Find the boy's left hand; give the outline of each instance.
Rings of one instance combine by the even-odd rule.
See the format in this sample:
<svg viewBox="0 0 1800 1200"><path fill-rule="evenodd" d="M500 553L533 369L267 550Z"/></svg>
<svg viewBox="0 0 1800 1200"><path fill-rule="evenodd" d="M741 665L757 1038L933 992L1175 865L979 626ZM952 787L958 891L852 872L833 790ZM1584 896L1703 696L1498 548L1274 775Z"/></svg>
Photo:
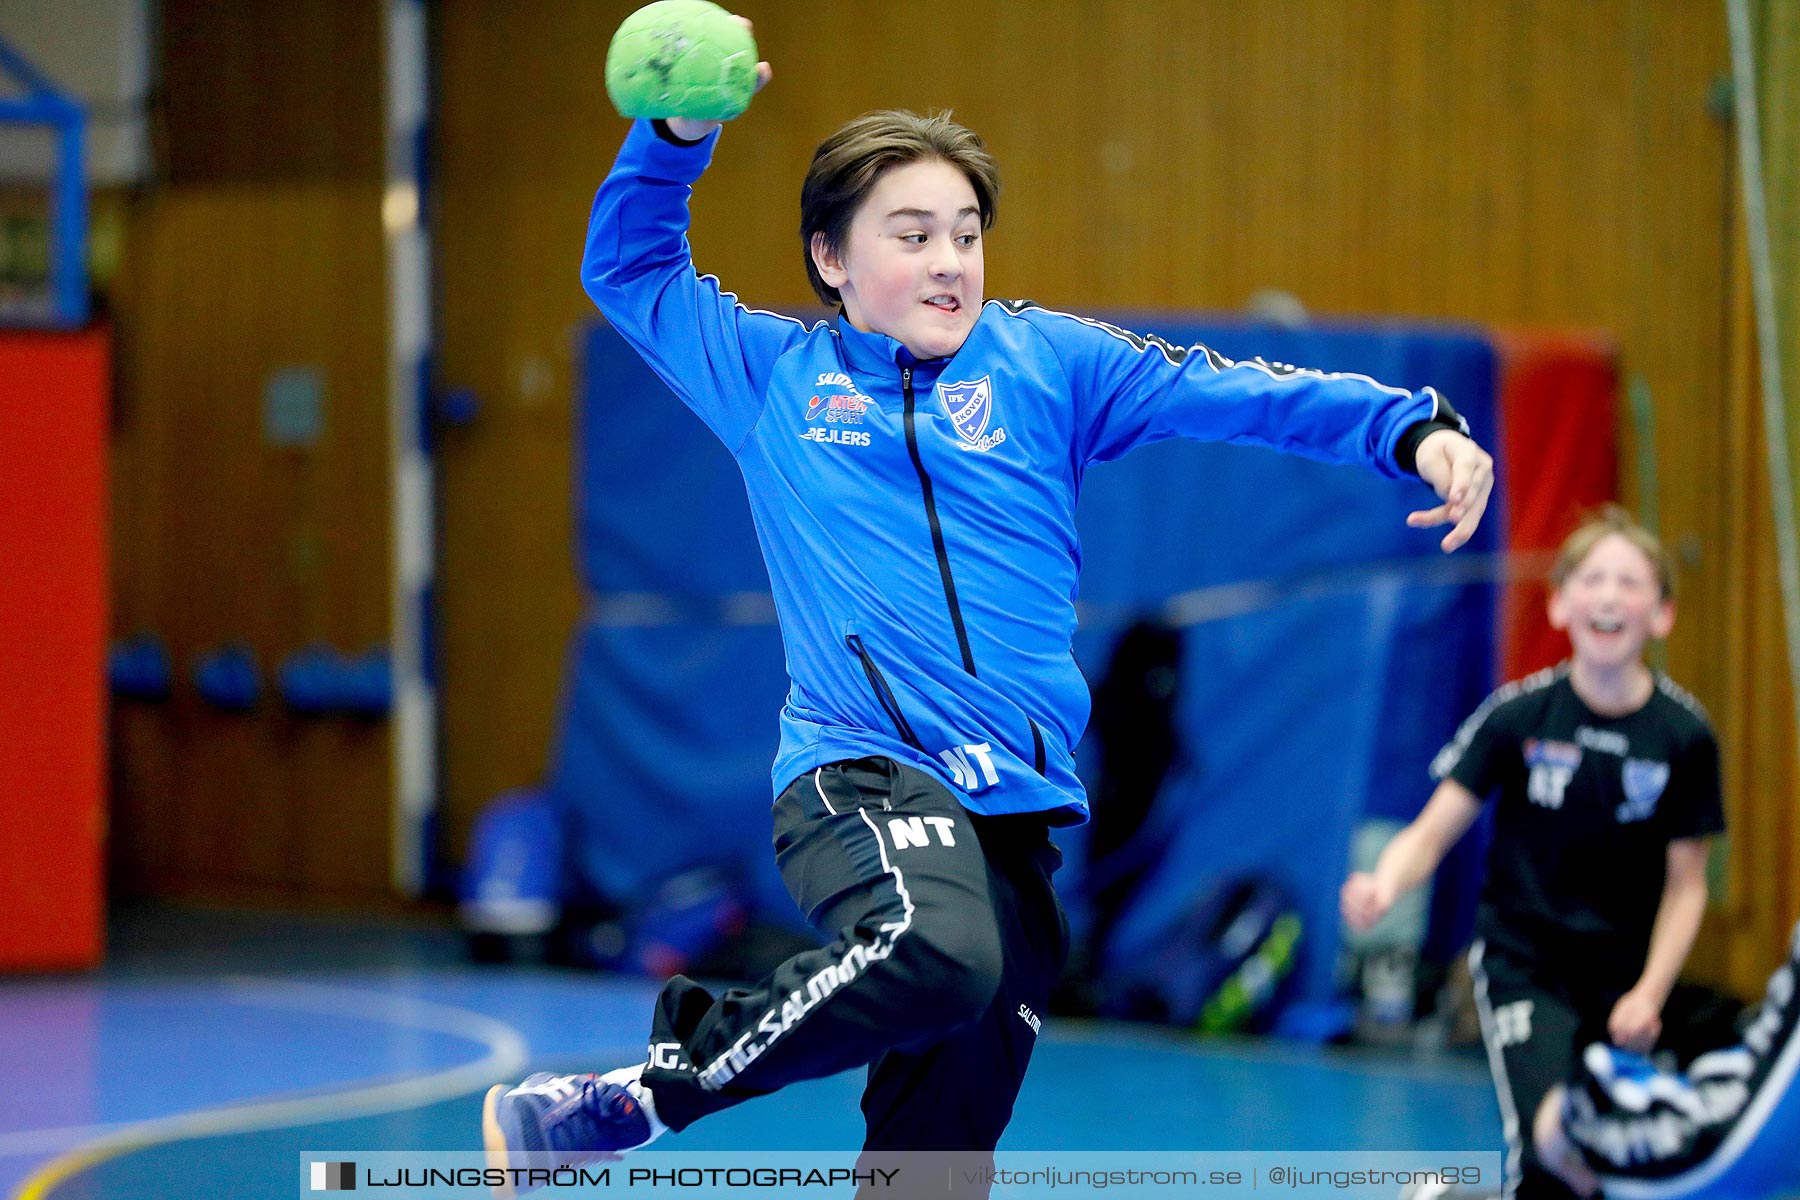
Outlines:
<svg viewBox="0 0 1800 1200"><path fill-rule="evenodd" d="M1634 989L1620 998L1613 1008L1608 1020L1608 1034L1611 1041L1622 1049L1646 1055L1652 1050L1661 1033L1660 1005L1653 999Z"/></svg>
<svg viewBox="0 0 1800 1200"><path fill-rule="evenodd" d="M1469 438L1448 429L1440 429L1427 436L1418 446L1416 460L1418 473L1446 503L1432 509L1412 512L1406 522L1412 528L1428 528L1452 522L1456 525L1440 542L1442 550L1448 554L1466 543L1476 529L1485 510L1493 484L1493 464L1491 456Z"/></svg>

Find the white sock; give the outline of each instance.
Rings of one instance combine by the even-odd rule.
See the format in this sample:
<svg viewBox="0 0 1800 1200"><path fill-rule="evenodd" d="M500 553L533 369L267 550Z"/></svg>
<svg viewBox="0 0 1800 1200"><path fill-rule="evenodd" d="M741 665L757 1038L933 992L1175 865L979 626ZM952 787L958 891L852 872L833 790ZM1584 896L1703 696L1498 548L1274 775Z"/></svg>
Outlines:
<svg viewBox="0 0 1800 1200"><path fill-rule="evenodd" d="M648 1064L641 1063L602 1074L601 1081L624 1086L639 1102L647 1118L651 1134L642 1145L646 1145L669 1130L657 1116L653 1094L649 1088L641 1082L641 1073Z"/></svg>

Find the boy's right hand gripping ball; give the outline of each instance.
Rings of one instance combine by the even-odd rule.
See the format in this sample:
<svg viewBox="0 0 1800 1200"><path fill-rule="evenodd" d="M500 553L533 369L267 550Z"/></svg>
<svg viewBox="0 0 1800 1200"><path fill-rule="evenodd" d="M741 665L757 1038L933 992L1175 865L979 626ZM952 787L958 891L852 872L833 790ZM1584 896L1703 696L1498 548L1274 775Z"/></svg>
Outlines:
<svg viewBox="0 0 1800 1200"><path fill-rule="evenodd" d="M608 93L617 110L627 118L685 118L695 120L730 120L745 111L756 88L757 51L751 31L726 9L708 0L659 0L629 15L613 37L606 60L605 76Z"/></svg>

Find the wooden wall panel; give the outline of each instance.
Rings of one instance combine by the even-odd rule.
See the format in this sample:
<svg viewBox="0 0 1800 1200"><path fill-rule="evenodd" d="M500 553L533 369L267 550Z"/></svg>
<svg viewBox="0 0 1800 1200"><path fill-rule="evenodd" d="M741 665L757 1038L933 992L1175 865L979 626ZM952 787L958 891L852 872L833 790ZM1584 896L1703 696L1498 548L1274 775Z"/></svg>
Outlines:
<svg viewBox="0 0 1800 1200"><path fill-rule="evenodd" d="M1777 330L1791 463L1800 465L1800 5L1770 1L1762 6L1762 22L1757 41L1762 81L1763 147L1766 168ZM1782 885L1777 922L1800 916L1800 822L1793 819L1800 802L1800 730L1782 718L1791 708L1768 707L1768 721L1779 729L1760 744L1771 763L1765 807L1785 836L1785 855L1776 868ZM1789 511L1800 525L1800 496L1785 496ZM1793 698L1776 690L1775 702Z"/></svg>
<svg viewBox="0 0 1800 1200"><path fill-rule="evenodd" d="M159 6L163 68L157 123L162 174L176 184L236 181L377 180L383 171L380 6L364 0L283 0L281 4L235 0L165 0Z"/></svg>
<svg viewBox="0 0 1800 1200"><path fill-rule="evenodd" d="M355 653L388 640L390 591L385 273L382 236L380 7L355 0L305 0L281 6L169 0L161 5L160 182L121 203L128 209L125 257L112 296L121 348L114 456L115 630L120 637L152 632L169 645L178 678L168 704L121 701L114 708L113 873L122 891L170 894L385 897L389 878L389 747L385 723L290 717L273 693L275 667L291 653L318 641ZM306 449L271 447L264 434L264 390L272 371L311 366L324 378L323 437ZM200 701L190 677L196 657L229 641L248 644L264 669L264 698L252 714L223 714Z"/></svg>
<svg viewBox="0 0 1800 1200"><path fill-rule="evenodd" d="M810 306L795 235L798 186L813 144L842 121L872 106L949 107L986 137L1003 164L1000 221L988 243L990 294L1028 296L1061 308L1237 309L1259 287L1287 288L1319 314L1582 327L1608 332L1653 393L1661 525L1679 556L1682 611L1669 668L1727 723L1767 697L1727 666L1726 631L1768 627L1770 598L1737 571L1761 536L1721 482L1743 472L1728 421L1730 127L1708 111L1709 90L1729 69L1723 10L1716 0L1267 0L1251 4L1212 0L996 0L960 6L951 22L938 4L750 6L776 79L740 125L729 129L695 200L695 258L754 305ZM458 0L439 9L440 258L446 383L473 386L486 402L481 418L444 449L447 849L458 857L471 813L493 792L534 778L546 760L566 638L580 602L569 557L570 330L592 315L575 279L586 206L625 128L605 101L600 69L609 37L631 0ZM1735 754L1767 755L1777 735L1758 723ZM1625 429L1629 501L1636 496L1635 435Z"/></svg>
<svg viewBox="0 0 1800 1200"><path fill-rule="evenodd" d="M1697 972L1750 989L1785 942L1800 909L1800 835L1792 816L1800 784L1785 631L1782 615L1774 520L1748 265L1740 220L1735 228L1727 395L1721 418L1727 430L1727 469L1720 482L1731 518L1722 556L1726 578L1725 619L1720 634L1725 690L1715 710L1724 760L1729 835L1725 882L1695 956Z"/></svg>
<svg viewBox="0 0 1800 1200"><path fill-rule="evenodd" d="M387 746L385 726L289 719L271 694L251 715L222 714L200 702L187 675L196 656L229 641L252 647L272 689L275 664L316 640L353 651L386 641L388 627L386 397L378 190L325 183L312 187L189 187L156 193L140 204L121 309L127 390L115 436L118 502L114 517L119 633L154 632L168 643L181 677L167 706L120 705L118 862L125 884L157 892L240 885L386 890ZM263 388L273 370L315 366L325 379L324 437L308 450L268 446L263 429Z"/></svg>
<svg viewBox="0 0 1800 1200"><path fill-rule="evenodd" d="M1788 644L1782 616L1776 536L1777 511L1790 519L1800 516L1800 496L1771 497L1762 369L1744 216L1735 174L1728 260L1731 270L1725 421L1730 432L1724 480L1728 511L1725 667L1728 708L1721 715L1733 833L1726 902L1714 916L1724 935L1702 949L1707 970L1732 981L1754 980L1786 938L1800 909L1800 824L1793 820L1800 784L1800 746L1796 745ZM1790 441L1790 463L1800 448L1800 397L1796 393L1800 346L1794 323L1800 312L1800 165L1794 152L1795 121L1800 119L1800 10L1789 4L1753 4L1765 192L1780 365Z"/></svg>

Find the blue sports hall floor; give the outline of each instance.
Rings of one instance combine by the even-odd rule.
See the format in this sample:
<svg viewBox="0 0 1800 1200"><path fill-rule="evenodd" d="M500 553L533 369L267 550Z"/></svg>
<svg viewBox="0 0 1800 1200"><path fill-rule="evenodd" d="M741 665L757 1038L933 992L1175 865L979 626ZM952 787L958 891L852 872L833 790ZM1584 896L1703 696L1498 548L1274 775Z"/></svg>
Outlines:
<svg viewBox="0 0 1800 1200"><path fill-rule="evenodd" d="M641 1059L653 983L552 969L468 965L454 931L427 921L207 912L140 905L115 916L108 964L90 976L0 977L0 1196L29 1200L293 1199L305 1150L478 1151L480 1098L488 1085L536 1070L601 1070ZM1198 1041L1140 1027L1048 1020L1003 1150L1499 1150L1500 1116L1480 1060L1454 1055L1427 1061L1258 1040ZM646 1151L838 1151L848 1164L860 1139L859 1076L853 1073L794 1087L710 1118Z"/></svg>

